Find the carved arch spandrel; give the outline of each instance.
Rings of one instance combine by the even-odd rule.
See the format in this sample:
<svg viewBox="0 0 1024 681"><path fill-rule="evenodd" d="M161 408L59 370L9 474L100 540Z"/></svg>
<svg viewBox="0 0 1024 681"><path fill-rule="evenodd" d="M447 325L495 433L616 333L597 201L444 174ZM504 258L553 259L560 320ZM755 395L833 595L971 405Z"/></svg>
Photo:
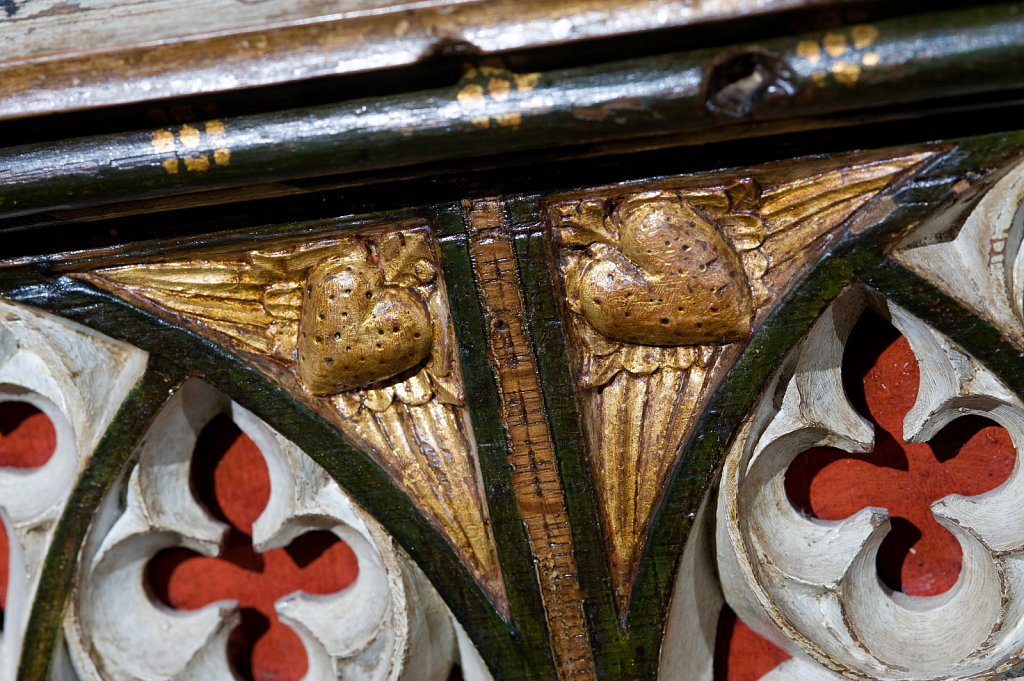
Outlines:
<svg viewBox="0 0 1024 681"><path fill-rule="evenodd" d="M920 225L911 230L893 250L894 259L993 325L1016 346L1024 349L1024 250L1020 247L1024 241L1024 164L1017 163L980 198L954 230L940 220Z"/></svg>
<svg viewBox="0 0 1024 681"><path fill-rule="evenodd" d="M163 318L197 332L235 351L337 427L346 437L378 463L448 541L498 609L507 616L508 605L487 509L443 280L431 231L420 223L400 223L349 234L242 247L209 249L199 254L163 254L159 262L120 264L77 276Z"/></svg>
<svg viewBox="0 0 1024 681"><path fill-rule="evenodd" d="M928 150L866 153L646 185L643 191L594 192L552 199L547 210L564 304L564 323L616 597L621 613L626 611L653 512L695 422L712 391L739 356L746 341L811 264L845 236L855 214L888 187L910 173L935 153Z"/></svg>
<svg viewBox="0 0 1024 681"><path fill-rule="evenodd" d="M227 637L238 621L233 602L220 601L195 611L174 611L159 602L146 586L145 567L161 549L182 545L205 555L216 555L228 529L195 498L188 479L193 449L201 429L219 414L226 414L259 446L271 478L269 502L253 526L254 547L261 552L284 546L307 530L327 530L348 544L357 558L360 572L352 584L333 594L317 596L299 592L279 599L274 605L282 621L299 635L310 664L304 679L447 679L452 663L459 662L467 679L486 681L491 678L481 659L426 578L374 520L353 502L329 475L295 446L250 413L195 378L182 386L155 421L136 454L136 461L106 497L88 538L72 604L65 619L65 635L77 678L83 679L235 679L227 657Z"/></svg>

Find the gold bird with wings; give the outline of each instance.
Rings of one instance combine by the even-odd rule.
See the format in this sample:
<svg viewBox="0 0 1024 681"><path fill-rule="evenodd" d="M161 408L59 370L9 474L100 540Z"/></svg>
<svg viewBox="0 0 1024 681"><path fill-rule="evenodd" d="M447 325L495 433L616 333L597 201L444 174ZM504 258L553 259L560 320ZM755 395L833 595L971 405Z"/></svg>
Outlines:
<svg viewBox="0 0 1024 681"><path fill-rule="evenodd" d="M447 298L430 230L424 226L400 225L366 232L284 243L269 247L208 250L168 261L132 264L93 271L79 276L159 315L233 349L335 425L359 448L373 457L448 540L498 608L504 611L506 603L468 414Z"/></svg>
<svg viewBox="0 0 1024 681"><path fill-rule="evenodd" d="M808 263L816 260L843 233L842 226L854 212L897 179L932 155L928 152L888 156L871 152L841 158L770 167L768 171L663 183L654 191L632 192L626 190L552 202L549 215L565 299L567 345L579 390L582 420L619 608L625 609L653 509L710 389L732 364L752 329L766 316Z"/></svg>

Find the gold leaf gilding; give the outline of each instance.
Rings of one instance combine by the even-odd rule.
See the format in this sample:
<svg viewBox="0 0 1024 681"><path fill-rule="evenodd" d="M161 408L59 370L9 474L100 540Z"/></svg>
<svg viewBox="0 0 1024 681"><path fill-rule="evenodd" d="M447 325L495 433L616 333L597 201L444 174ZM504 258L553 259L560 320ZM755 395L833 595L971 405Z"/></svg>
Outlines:
<svg viewBox="0 0 1024 681"><path fill-rule="evenodd" d="M835 58L842 56L849 46L846 38L842 33L830 32L823 37L822 44L825 51L830 57Z"/></svg>
<svg viewBox="0 0 1024 681"><path fill-rule="evenodd" d="M631 587L655 505L712 387L727 373L754 325L766 316L809 262L816 260L850 216L889 184L932 154L925 152L894 156L856 154L795 175L769 171L693 180L687 184L657 183L645 192L554 199L548 211L557 265L565 294L565 328L572 369L581 397L581 417L619 611L627 609Z"/></svg>
<svg viewBox="0 0 1024 681"><path fill-rule="evenodd" d="M860 50L870 47L879 37L879 31L875 26L868 24L861 24L852 27L850 31L855 47Z"/></svg>
<svg viewBox="0 0 1024 681"><path fill-rule="evenodd" d="M189 149L197 148L200 144L201 138L199 130L191 125L182 125L179 132L179 140L181 141L182 145Z"/></svg>
<svg viewBox="0 0 1024 681"><path fill-rule="evenodd" d="M175 148L174 134L167 129L153 131L151 138L151 143L155 152L159 154L173 152Z"/></svg>
<svg viewBox="0 0 1024 681"><path fill-rule="evenodd" d="M176 259L106 268L78 276L234 350L332 423L353 443L376 461L448 541L501 613L507 613L507 602L486 505L445 290L429 229L407 225L384 231L284 243L215 254L186 255Z"/></svg>

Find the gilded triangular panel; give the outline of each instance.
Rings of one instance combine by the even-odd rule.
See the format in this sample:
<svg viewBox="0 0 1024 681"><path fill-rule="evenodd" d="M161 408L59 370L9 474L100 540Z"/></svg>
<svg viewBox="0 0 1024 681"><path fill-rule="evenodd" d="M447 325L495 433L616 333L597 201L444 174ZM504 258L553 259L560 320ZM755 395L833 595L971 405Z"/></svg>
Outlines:
<svg viewBox="0 0 1024 681"><path fill-rule="evenodd" d="M853 222L850 217L887 186L932 155L926 152L900 155L855 154L837 160L772 165L741 173L727 173L645 186L645 192L614 190L565 196L549 204L549 218L565 303L567 341L581 405L581 414L616 599L624 614L653 511L707 396L733 364L754 327L761 322L810 263L818 259Z"/></svg>
<svg viewBox="0 0 1024 681"><path fill-rule="evenodd" d="M484 496L475 443L469 419L448 302L434 244L426 226L402 225L397 228L255 249L246 248L96 270L79 276L131 302L233 349L331 422L355 445L372 456L447 539L500 611L507 615L507 601Z"/></svg>

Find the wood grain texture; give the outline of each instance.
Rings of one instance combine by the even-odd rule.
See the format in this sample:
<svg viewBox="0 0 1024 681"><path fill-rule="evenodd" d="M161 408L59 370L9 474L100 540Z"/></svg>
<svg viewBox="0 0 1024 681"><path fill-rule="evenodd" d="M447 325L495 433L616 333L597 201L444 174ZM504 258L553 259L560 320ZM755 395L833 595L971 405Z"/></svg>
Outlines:
<svg viewBox="0 0 1024 681"><path fill-rule="evenodd" d="M445 537L501 612L508 610L478 468L476 446L469 422L444 285L437 268L437 255L427 229L407 224L361 234L189 255L162 255L160 260L101 269L78 276L168 320L194 330L240 354L336 426L361 449L371 455Z"/></svg>
<svg viewBox="0 0 1024 681"><path fill-rule="evenodd" d="M464 202L474 273L488 323L488 354L497 379L503 424L510 444L510 463L513 469L513 485L520 514L527 528L547 618L559 678L565 681L595 679L595 673L573 548L573 539L551 434L544 408L542 394L532 347L525 325L524 308L513 246L506 226L499 198Z"/></svg>
<svg viewBox="0 0 1024 681"><path fill-rule="evenodd" d="M634 577L652 513L707 395L734 363L751 328L763 321L808 264L815 261L841 233L840 227L857 210L888 185L932 155L925 151L899 155L863 154L791 168L779 175L779 167L700 180L685 185L664 183L647 187L648 191L552 200L549 216L565 298L567 339L581 401L581 414L600 505L614 588L621 614L627 611Z"/></svg>
<svg viewBox="0 0 1024 681"><path fill-rule="evenodd" d="M653 0L526 0L347 0L341 3L313 0L284 3L255 0L159 0L155 2L104 0L87 4L64 0L5 0L0 25L0 118L12 117L230 90L412 64L444 48L459 44L480 55L809 6L839 4L850 0Z"/></svg>

